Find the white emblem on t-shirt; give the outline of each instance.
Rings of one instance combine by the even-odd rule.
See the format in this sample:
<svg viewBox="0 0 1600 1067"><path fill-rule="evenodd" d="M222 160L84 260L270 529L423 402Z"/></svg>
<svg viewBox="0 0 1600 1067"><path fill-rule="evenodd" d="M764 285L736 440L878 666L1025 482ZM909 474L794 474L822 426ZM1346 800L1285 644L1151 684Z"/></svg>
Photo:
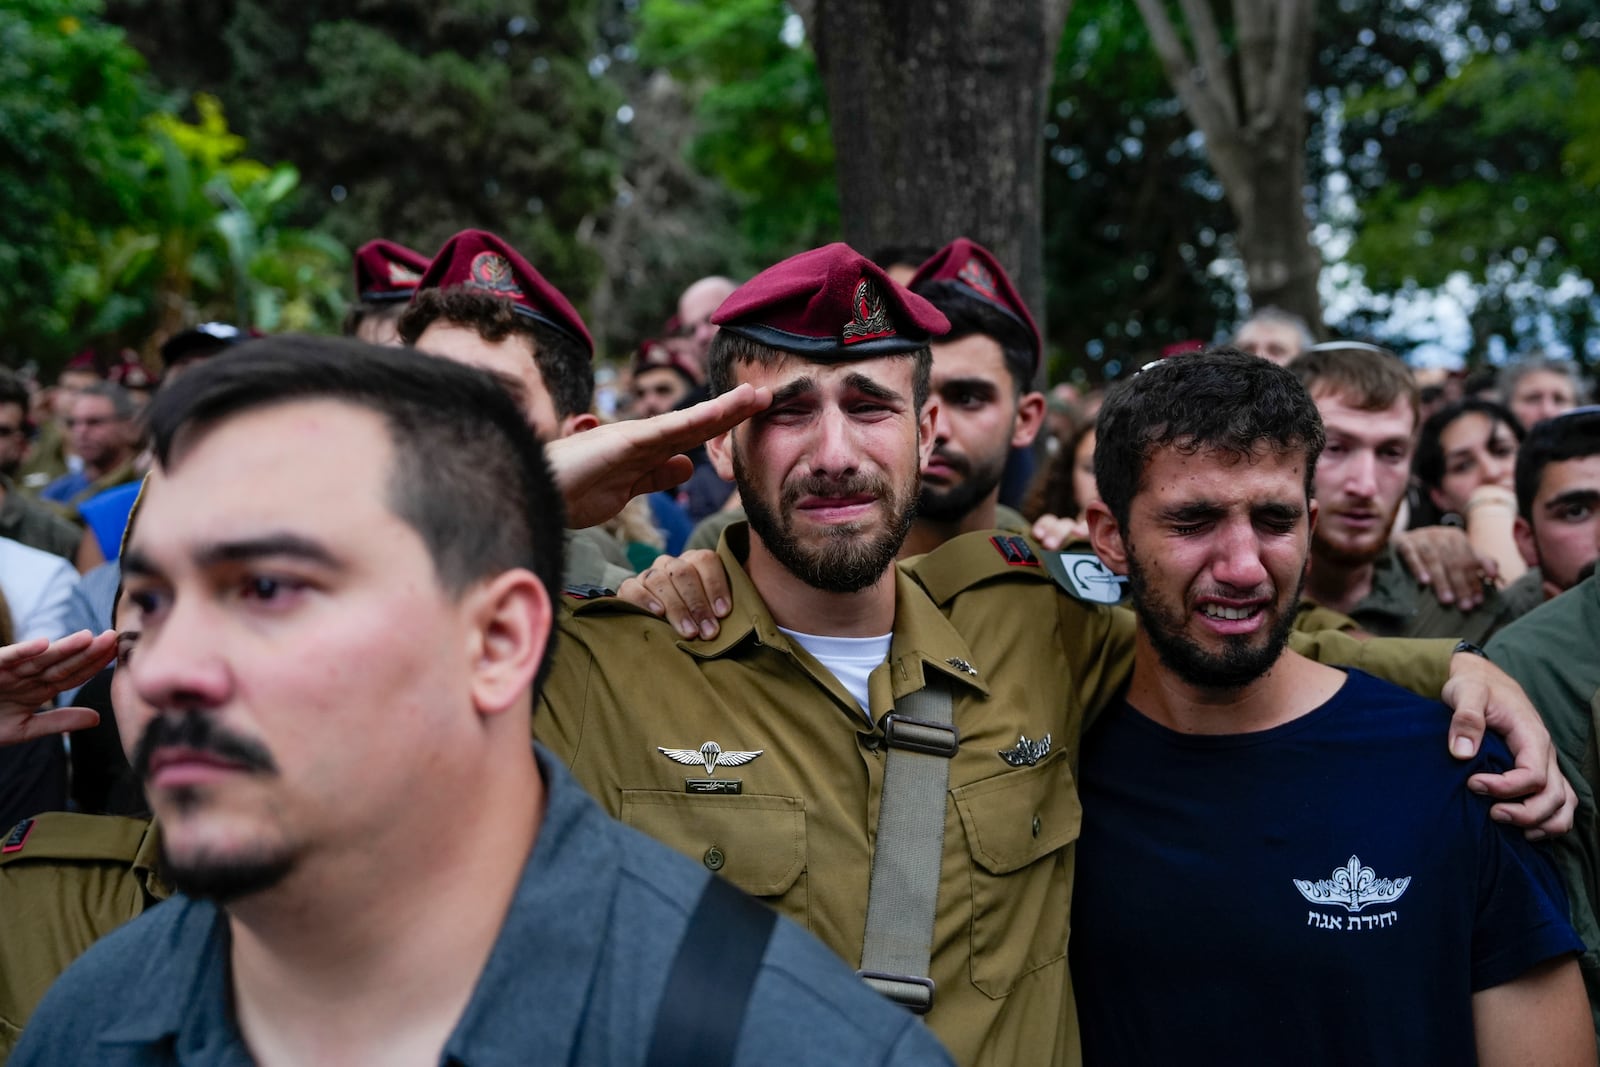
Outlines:
<svg viewBox="0 0 1600 1067"><path fill-rule="evenodd" d="M1334 869L1331 879L1320 879L1316 881L1293 879L1294 884L1305 899L1315 904L1338 905L1353 913L1359 912L1369 905L1390 903L1399 899L1411 882L1411 877L1394 879L1378 878L1372 868L1363 866L1357 856L1352 855L1345 866Z"/></svg>

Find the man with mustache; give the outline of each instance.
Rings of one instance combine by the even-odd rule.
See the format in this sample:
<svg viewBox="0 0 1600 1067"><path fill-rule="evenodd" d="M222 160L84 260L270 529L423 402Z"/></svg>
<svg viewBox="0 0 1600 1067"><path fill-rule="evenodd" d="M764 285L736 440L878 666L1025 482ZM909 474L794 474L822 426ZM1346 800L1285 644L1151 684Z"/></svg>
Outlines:
<svg viewBox="0 0 1600 1067"><path fill-rule="evenodd" d="M606 819L555 761L529 743L527 724L550 637L551 604L560 586L561 502L541 449L512 398L487 375L418 354L326 339L274 338L194 371L152 405L150 420L162 476L150 487L124 558L125 585L143 634L125 669L140 701L118 710L161 826L163 867L181 893L94 946L53 988L26 1029L12 1064L644 1062L650 1049L680 1047L683 1028L717 1042L726 1063L946 1063L926 1031L869 995L821 946L722 887L694 865ZM705 979L736 958L743 976L718 992ZM686 984L714 1007L699 1011L674 990Z"/></svg>
<svg viewBox="0 0 1600 1067"><path fill-rule="evenodd" d="M1567 923L1554 871L1520 835L1491 823L1486 804L1466 789L1468 774L1504 764L1505 751L1493 741L1473 764L1454 762L1436 742L1445 709L1366 675L1322 666L1287 649L1319 513L1311 491L1324 436L1317 405L1291 373L1251 355L1225 350L1155 364L1113 388L1099 417L1095 473L1103 494L1088 510L1093 548L1112 569L1129 577L1138 626L1132 679L1084 737L1080 781L1085 821L1075 892L1072 955L1086 1064L1125 1067L1183 1062L1346 1064L1593 1064L1595 1047L1574 955L1582 946Z"/></svg>

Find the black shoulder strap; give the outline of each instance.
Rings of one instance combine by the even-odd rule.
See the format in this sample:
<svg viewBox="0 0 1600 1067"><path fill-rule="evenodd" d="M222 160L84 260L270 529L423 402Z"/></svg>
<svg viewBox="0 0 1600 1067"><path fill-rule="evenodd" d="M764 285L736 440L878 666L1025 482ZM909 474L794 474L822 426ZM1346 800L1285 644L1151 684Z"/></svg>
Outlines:
<svg viewBox="0 0 1600 1067"><path fill-rule="evenodd" d="M673 962L657 1012L646 1067L726 1067L731 1064L751 991L777 917L775 913L714 874L701 894Z"/></svg>

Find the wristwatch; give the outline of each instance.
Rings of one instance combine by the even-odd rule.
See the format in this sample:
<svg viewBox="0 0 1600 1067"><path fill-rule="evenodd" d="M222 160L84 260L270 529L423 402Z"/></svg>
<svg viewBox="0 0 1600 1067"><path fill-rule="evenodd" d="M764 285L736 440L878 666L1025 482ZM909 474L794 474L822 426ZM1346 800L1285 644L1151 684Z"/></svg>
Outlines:
<svg viewBox="0 0 1600 1067"><path fill-rule="evenodd" d="M1482 647L1464 639L1459 641L1452 650L1452 654L1461 653L1465 653L1477 656L1485 659L1489 658Z"/></svg>

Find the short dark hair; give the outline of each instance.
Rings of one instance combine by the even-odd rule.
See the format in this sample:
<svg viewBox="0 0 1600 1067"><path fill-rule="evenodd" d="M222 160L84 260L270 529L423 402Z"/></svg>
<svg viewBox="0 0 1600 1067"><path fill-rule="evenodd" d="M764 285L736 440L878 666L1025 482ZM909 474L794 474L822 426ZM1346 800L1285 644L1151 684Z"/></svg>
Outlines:
<svg viewBox="0 0 1600 1067"><path fill-rule="evenodd" d="M441 586L457 597L479 581L521 566L535 573L554 603L560 592L563 555L563 507L540 445L511 396L486 372L406 349L380 347L340 338L281 335L246 343L193 369L159 392L147 408L157 460L166 467L180 434L205 430L239 413L287 403L327 399L370 410L384 419L396 455L386 492L392 513L415 529L429 550Z"/></svg>
<svg viewBox="0 0 1600 1067"><path fill-rule="evenodd" d="M1532 524L1534 520L1533 505L1545 468L1550 464L1600 454L1600 405L1574 409L1540 421L1531 428L1519 447L1515 468L1515 488L1520 516Z"/></svg>
<svg viewBox="0 0 1600 1067"><path fill-rule="evenodd" d="M1020 321L991 304L978 298L953 281L937 280L918 285L913 291L934 305L950 321L951 330L936 340L954 342L975 334L988 337L1000 346L1005 366L1011 377L1015 394L1019 395L1031 386L1035 361L1035 337Z"/></svg>
<svg viewBox="0 0 1600 1067"><path fill-rule="evenodd" d="M408 305L405 300L391 301L367 301L357 300L349 306L341 326L342 335L348 337L356 337L362 325L368 322L391 321L397 323L405 312Z"/></svg>
<svg viewBox="0 0 1600 1067"><path fill-rule="evenodd" d="M1370 344L1329 342L1300 353L1287 364L1287 369L1297 375L1308 392L1315 393L1321 387L1340 396L1357 409L1368 411L1383 411L1403 398L1407 399L1415 420L1420 411L1420 391L1408 367L1392 352Z"/></svg>
<svg viewBox="0 0 1600 1067"><path fill-rule="evenodd" d="M1445 460L1441 436L1449 426L1466 414L1477 413L1487 416L1492 422L1506 424L1520 444L1525 438L1525 432L1519 421L1509 409L1498 402L1476 397L1467 397L1442 407L1431 415L1422 425L1413 459L1413 472L1424 487L1437 489L1441 486L1445 468Z"/></svg>
<svg viewBox="0 0 1600 1067"><path fill-rule="evenodd" d="M760 344L727 330L719 330L712 340L707 358L709 390L712 396L718 396L736 387L735 366L742 365L770 366L790 357L805 362L826 362L809 355L794 353ZM920 414L928 398L931 388L931 348L925 346L892 358L907 358L913 360L913 398L916 410Z"/></svg>
<svg viewBox="0 0 1600 1067"><path fill-rule="evenodd" d="M439 320L474 330L487 342L498 342L515 333L531 341L532 355L559 419L589 413L594 394L594 372L589 353L579 341L561 331L520 314L511 301L463 284L440 289L432 288L417 291L400 319L399 334L405 344L414 346L428 326Z"/></svg>
<svg viewBox="0 0 1600 1067"><path fill-rule="evenodd" d="M1144 470L1155 450L1171 446L1187 454L1213 449L1245 456L1264 443L1279 451L1303 451L1306 458L1305 485L1308 501L1312 494L1316 462L1325 444L1325 435L1318 409L1304 385L1289 370L1255 356L1225 346L1175 357L1151 365L1110 387L1096 423L1095 471L1099 495L1120 526L1127 528L1133 498L1141 487Z"/></svg>
<svg viewBox="0 0 1600 1067"><path fill-rule="evenodd" d="M26 384L18 374L8 368L0 367L0 404L16 404L21 406L25 419L28 415L31 399Z"/></svg>
<svg viewBox="0 0 1600 1067"><path fill-rule="evenodd" d="M131 393L123 387L113 382L103 380L92 383L79 391L78 397L98 397L110 400L115 416L119 419L134 419L139 413L139 406L135 401Z"/></svg>

